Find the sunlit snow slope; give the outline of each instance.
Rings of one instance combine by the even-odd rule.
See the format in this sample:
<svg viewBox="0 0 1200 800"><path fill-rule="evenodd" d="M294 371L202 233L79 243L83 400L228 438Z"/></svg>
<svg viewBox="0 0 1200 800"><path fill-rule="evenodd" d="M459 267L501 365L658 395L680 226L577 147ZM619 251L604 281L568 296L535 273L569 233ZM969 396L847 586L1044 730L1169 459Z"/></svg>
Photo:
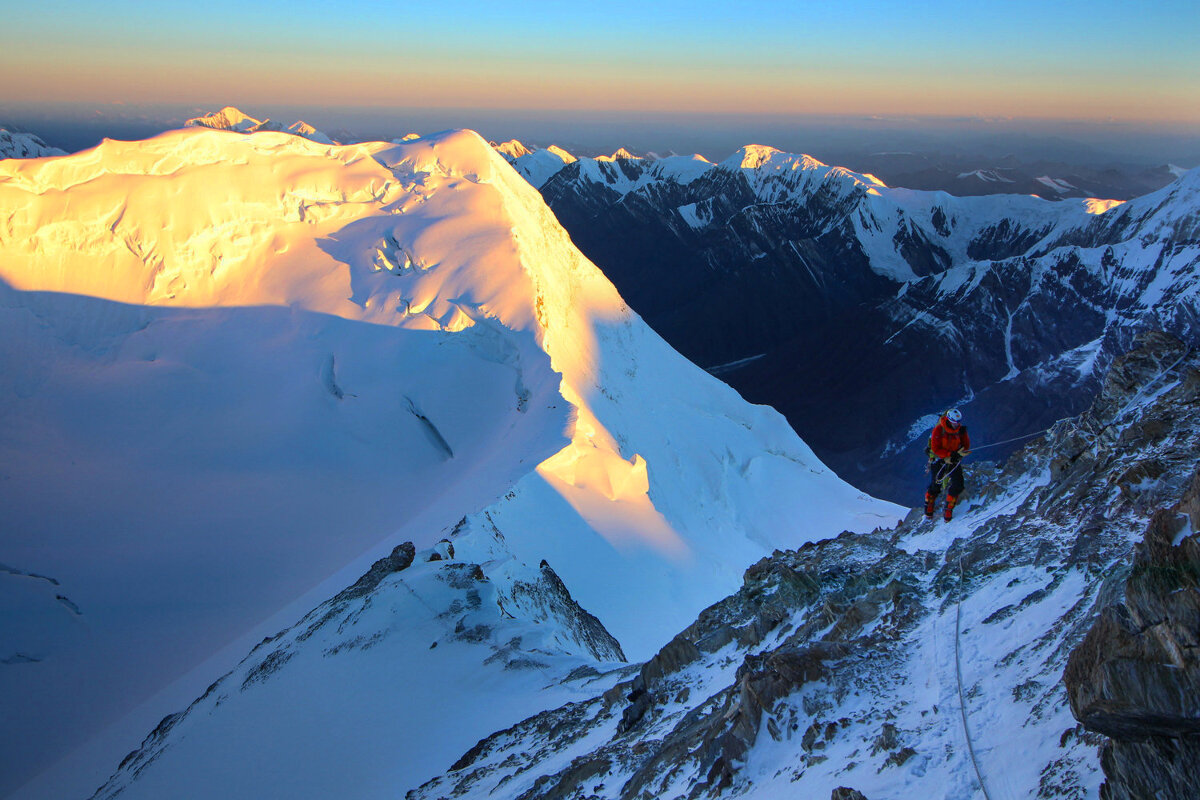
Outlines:
<svg viewBox="0 0 1200 800"><path fill-rule="evenodd" d="M333 147L282 133L239 133L193 128L134 143L110 141L72 157L0 162L0 507L1 599L5 620L0 682L0 792L10 789L172 680L290 605L320 602L333 575L406 539L427 547L460 517L487 509L517 557L532 565L547 558L583 607L597 615L634 659L646 656L705 605L735 589L745 566L778 545L894 522L896 509L860 495L824 468L775 411L751 405L672 351L629 310L603 275L579 254L536 192L476 134L457 131L404 143Z"/></svg>

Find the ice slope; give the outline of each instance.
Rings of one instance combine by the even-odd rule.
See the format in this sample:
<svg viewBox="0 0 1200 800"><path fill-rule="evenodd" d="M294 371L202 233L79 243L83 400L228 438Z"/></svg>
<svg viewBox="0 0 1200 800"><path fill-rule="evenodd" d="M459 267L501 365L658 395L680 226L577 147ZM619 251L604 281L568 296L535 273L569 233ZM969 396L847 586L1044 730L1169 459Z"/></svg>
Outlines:
<svg viewBox="0 0 1200 800"><path fill-rule="evenodd" d="M737 586L743 566L775 547L894 521L897 509L864 497L832 475L771 409L752 406L673 352L625 306L608 281L579 254L536 192L476 134L458 131L402 143L334 147L279 133L240 134L194 127L135 143L111 142L72 157L0 164L0 259L3 385L0 503L16 511L1 537L14 569L59 579L85 619L34 662L6 666L5 701L20 704L4 730L5 773L14 784L222 647L262 632L264 620L290 606L293 620L329 595L329 577L407 538L425 547L455 520L486 508L520 562L549 560L583 607L596 614L636 659L707 604Z"/></svg>

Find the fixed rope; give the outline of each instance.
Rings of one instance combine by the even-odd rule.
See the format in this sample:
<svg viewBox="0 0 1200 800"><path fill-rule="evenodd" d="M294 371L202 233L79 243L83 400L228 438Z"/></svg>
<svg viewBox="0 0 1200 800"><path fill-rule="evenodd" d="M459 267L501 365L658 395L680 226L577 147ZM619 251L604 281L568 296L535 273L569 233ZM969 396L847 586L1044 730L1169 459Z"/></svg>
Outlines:
<svg viewBox="0 0 1200 800"><path fill-rule="evenodd" d="M963 730L969 756L975 771L980 788L986 800L992 800L987 789L981 769L977 760L968 722L967 710L963 688L960 648L961 605L964 581L961 554L958 559L959 580L956 607L955 642L956 675Z"/></svg>
<svg viewBox="0 0 1200 800"><path fill-rule="evenodd" d="M1051 428L1046 428L1033 433L1008 439L998 442L990 443L985 445L973 447L972 451L982 450L1018 441L1035 437L1048 432Z"/></svg>

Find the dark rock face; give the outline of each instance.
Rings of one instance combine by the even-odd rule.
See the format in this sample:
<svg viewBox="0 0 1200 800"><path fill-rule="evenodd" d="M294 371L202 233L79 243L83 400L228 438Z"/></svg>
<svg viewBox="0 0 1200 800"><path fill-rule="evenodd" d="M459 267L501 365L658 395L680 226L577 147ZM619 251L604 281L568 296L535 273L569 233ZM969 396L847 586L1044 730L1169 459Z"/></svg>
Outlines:
<svg viewBox="0 0 1200 800"><path fill-rule="evenodd" d="M405 542L395 547L388 556L373 563L369 570L351 586L344 590L335 597L333 602L346 601L364 596L374 590L383 579L389 575L407 569L413 562L416 551L413 542Z"/></svg>
<svg viewBox="0 0 1200 800"><path fill-rule="evenodd" d="M831 800L868 800L861 792L854 789L846 787L838 787L833 790L831 794Z"/></svg>
<svg viewBox="0 0 1200 800"><path fill-rule="evenodd" d="M718 166L686 184L653 173L655 163L627 159L606 165L602 184L581 161L565 167L541 188L544 197L581 250L605 272L631 306L679 352L727 382L749 400L777 407L822 460L848 481L879 497L914 505L922 487L923 430L911 430L917 420L952 405L965 406L980 443L999 443L986 456L1003 460L1021 444L1004 441L1041 431L1059 419L1082 413L1097 394L1099 378L1116 354L1130 350L1135 332L1158 328L1200 345L1200 304L1193 289L1200 271L1195 249L1200 213L1192 175L1157 193L1095 217L1049 202L1029 206L1028 198L882 197L845 170L745 170ZM637 183L636 190L619 190L621 180Z"/></svg>
<svg viewBox="0 0 1200 800"><path fill-rule="evenodd" d="M1179 504L1154 514L1134 557L1132 569L1126 582L1124 604L1108 607L1070 658L1064 676L1074 714L1087 729L1109 736L1101 760L1107 780L1101 791L1102 798L1200 797L1200 537L1194 524L1200 504L1200 475L1198 471Z"/></svg>
<svg viewBox="0 0 1200 800"><path fill-rule="evenodd" d="M1130 577L1135 593L1177 588L1187 571L1175 561L1172 574L1127 567L1129 554L1153 514L1193 485L1200 437L1200 359L1171 337L1147 335L1137 351L1117 359L1094 407L1015 454L1002 468L975 468L978 490L949 526L924 521L919 511L894 530L841 536L763 559L747 569L740 592L707 609L627 681L590 700L547 711L479 742L450 772L408 793L409 800L536 797L636 800L655 797L808 796L856 797L851 786L872 797L913 798L927 786L943 786L947 796L976 796L1003 771L1004 784L1021 796L1081 800L1094 796L1100 782L1096 735L1076 724L1060 677L1069 657ZM1116 619L1117 631L1127 639L1150 620L1190 619L1192 605L1173 600L1142 603L1141 621ZM1179 755L1183 737L1176 734L1119 763ZM1093 706L1120 725L1129 723L1129 708L1112 706L1098 683ZM1163 629L1154 647L1183 649L1190 640ZM1168 550L1177 528L1164 527L1144 552ZM1189 684L1155 688L1165 702L1183 702ZM1195 488L1178 507L1181 514L1200 511ZM1124 673L1115 671L1110 686L1125 687ZM1143 652L1149 645L1129 642L1128 652ZM1179 517L1164 511L1154 523Z"/></svg>

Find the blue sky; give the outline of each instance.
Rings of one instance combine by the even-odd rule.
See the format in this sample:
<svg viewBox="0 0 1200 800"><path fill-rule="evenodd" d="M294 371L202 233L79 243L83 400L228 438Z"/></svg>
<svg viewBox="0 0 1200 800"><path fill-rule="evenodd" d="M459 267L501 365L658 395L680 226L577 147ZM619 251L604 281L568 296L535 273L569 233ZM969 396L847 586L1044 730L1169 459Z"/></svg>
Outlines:
<svg viewBox="0 0 1200 800"><path fill-rule="evenodd" d="M1200 121L1200 14L1193 3L1041 2L805 2L736 4L728 2L591 3L397 2L183 2L44 0L38 3L4 1L0 47L1 101L254 103L273 102L355 106L370 105L767 113L978 115L1105 119Z"/></svg>

